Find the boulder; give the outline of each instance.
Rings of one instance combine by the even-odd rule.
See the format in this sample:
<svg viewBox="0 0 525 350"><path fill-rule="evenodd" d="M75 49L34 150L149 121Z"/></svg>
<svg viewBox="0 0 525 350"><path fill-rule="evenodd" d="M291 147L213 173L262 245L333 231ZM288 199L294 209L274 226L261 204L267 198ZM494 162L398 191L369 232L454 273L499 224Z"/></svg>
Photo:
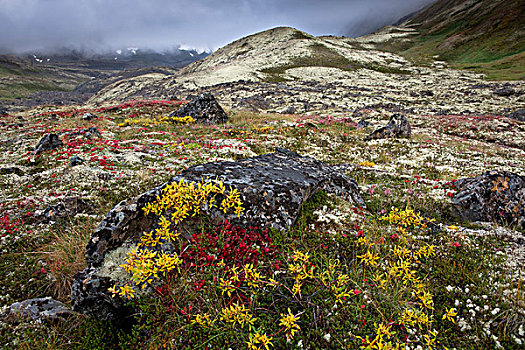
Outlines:
<svg viewBox="0 0 525 350"><path fill-rule="evenodd" d="M525 230L525 177L514 173L503 171L488 171L477 177L460 179L454 183L457 193L453 196L452 201L455 215L465 221L490 221L503 223L511 225L516 225Z"/></svg>
<svg viewBox="0 0 525 350"><path fill-rule="evenodd" d="M91 113L84 113L81 118L81 119L86 121L90 121L94 119L99 118L97 116Z"/></svg>
<svg viewBox="0 0 525 350"><path fill-rule="evenodd" d="M24 175L24 171L21 169L17 167L11 166L13 167L8 167L0 168L0 175L14 174L19 176L23 176Z"/></svg>
<svg viewBox="0 0 525 350"><path fill-rule="evenodd" d="M279 149L274 153L266 154L233 162L223 162L209 163L190 167L172 180L137 197L120 203L109 212L94 233L86 248L86 258L88 268L75 276L72 288L72 303L74 310L105 320L125 318L127 314L120 300L110 297L107 288L127 277L118 266L123 260L127 252L131 250L140 239L141 234L151 230L158 223L158 218L143 213L144 206L156 198L167 184L180 181L189 182L199 182L207 178L221 180L226 187L230 186L238 190L245 209L242 215L226 215L216 208L203 208L203 211L213 223L220 223L227 219L234 225L245 227L254 226L284 230L296 222L302 206L312 195L321 190L337 195L359 206L365 207L355 181L322 162L284 149ZM172 245L167 245L166 250L173 249Z"/></svg>
<svg viewBox="0 0 525 350"><path fill-rule="evenodd" d="M229 118L214 96L208 93L205 94L202 94L193 100L186 104L170 115L170 117L176 116L179 117L191 116L197 123L208 124L213 124L226 123Z"/></svg>
<svg viewBox="0 0 525 350"><path fill-rule="evenodd" d="M520 121L525 122L525 109L519 109L507 115L508 118L511 118Z"/></svg>
<svg viewBox="0 0 525 350"><path fill-rule="evenodd" d="M81 129L75 132L70 133L69 135L70 137L74 137L83 136L89 139L93 137L102 138L102 135L99 130L95 127L88 127L90 128Z"/></svg>
<svg viewBox="0 0 525 350"><path fill-rule="evenodd" d="M517 93L516 92L509 84L506 84L502 86L494 89L494 94L503 97L508 97L513 95Z"/></svg>
<svg viewBox="0 0 525 350"><path fill-rule="evenodd" d="M386 125L374 131L364 139L367 141L374 139L397 138L403 137L406 138L410 138L411 134L411 126L406 117L400 114L394 114Z"/></svg>
<svg viewBox="0 0 525 350"><path fill-rule="evenodd" d="M93 211L93 206L89 203L81 198L77 197L69 197L63 199L58 203L48 207L42 211L38 212L39 211L35 212L35 216L44 223L48 223L52 221L56 222L60 219L68 217L73 217L79 213L89 213Z"/></svg>
<svg viewBox="0 0 525 350"><path fill-rule="evenodd" d="M6 316L8 320L14 320L28 318L33 320L48 321L64 321L71 316L76 314L71 308L60 302L55 300L50 297L43 298L31 299L20 302L13 303L6 311Z"/></svg>
<svg viewBox="0 0 525 350"><path fill-rule="evenodd" d="M69 166L72 167L82 164L84 161L81 157L74 155L76 156L71 157L70 159Z"/></svg>
<svg viewBox="0 0 525 350"><path fill-rule="evenodd" d="M369 121L365 119L361 119L356 125L356 129L362 129L370 126L370 122Z"/></svg>
<svg viewBox="0 0 525 350"><path fill-rule="evenodd" d="M34 152L35 154L39 154L42 152L62 147L63 143L57 134L45 134L47 135L43 136L35 147L35 151Z"/></svg>

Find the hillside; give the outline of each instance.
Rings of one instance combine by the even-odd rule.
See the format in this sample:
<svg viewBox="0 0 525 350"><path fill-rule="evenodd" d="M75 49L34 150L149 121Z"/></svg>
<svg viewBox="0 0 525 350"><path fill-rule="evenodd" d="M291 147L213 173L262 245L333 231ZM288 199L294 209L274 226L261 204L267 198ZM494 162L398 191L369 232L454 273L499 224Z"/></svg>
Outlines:
<svg viewBox="0 0 525 350"><path fill-rule="evenodd" d="M279 27L242 38L221 48L206 58L195 62L184 68L173 77L168 76L156 78L150 82L149 89L156 91L157 96L162 96L175 87L180 88L197 88L241 81L264 83L281 83L318 79L323 76L325 71L331 71L330 78L344 79L346 74L365 68L371 71L381 72L404 73L406 61L400 57L392 54L366 50L357 50L345 38L333 37L316 37L292 28ZM115 100L116 95L120 98L133 98L141 96L136 94L137 90L143 91L144 85L139 83L140 89L134 88L134 81L122 82L117 86L108 86L90 101L99 102Z"/></svg>
<svg viewBox="0 0 525 350"><path fill-rule="evenodd" d="M45 91L56 91L60 92L73 90L79 84L90 79L91 74L97 75L96 72L88 72L76 68L67 69L36 65L28 58L9 55L0 55L0 103L14 103L35 93Z"/></svg>
<svg viewBox="0 0 525 350"><path fill-rule="evenodd" d="M308 113L317 110L336 113L350 112L360 108L383 104L399 110L408 109L422 113L508 113L509 105L518 110L524 103L523 84L517 82L507 85L496 83L487 84L481 75L464 70L452 70L446 62L436 60L425 66L415 64L397 54L376 50L375 46L394 37L398 40L413 34L413 30L402 31L397 28L395 33L378 34L356 39L341 37L315 37L292 28L281 27L265 31L234 41L202 60L197 61L173 74L166 72L139 75L117 81L105 87L88 101L92 104L101 105L135 99L189 99L204 92L213 92L226 107L269 112ZM496 92L502 89L508 89L507 95Z"/></svg>
<svg viewBox="0 0 525 350"><path fill-rule="evenodd" d="M123 79L146 74L153 74L157 71L167 72L171 74L176 70L208 55L206 52L199 53L194 50L187 50L177 49L166 52L159 52L133 48L126 50L119 50L99 53L78 51L71 49L60 49L50 52L35 52L13 55L0 55L0 104L28 107L45 104L57 104L82 103L105 86Z"/></svg>
<svg viewBox="0 0 525 350"><path fill-rule="evenodd" d="M488 78L503 79L520 79L525 77L525 2L518 0L439 0L423 10L415 14L399 25L400 28L407 28L417 31L407 40L390 40L376 47L399 53L408 58L418 61L428 61L431 57L436 56L451 63L456 67L472 69L488 74Z"/></svg>

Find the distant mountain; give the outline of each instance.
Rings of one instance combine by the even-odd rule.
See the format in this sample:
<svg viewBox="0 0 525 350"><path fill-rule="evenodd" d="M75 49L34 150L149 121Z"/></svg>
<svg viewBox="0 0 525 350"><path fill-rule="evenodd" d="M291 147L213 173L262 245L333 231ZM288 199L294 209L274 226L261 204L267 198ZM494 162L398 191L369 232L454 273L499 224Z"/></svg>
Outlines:
<svg viewBox="0 0 525 350"><path fill-rule="evenodd" d="M477 69L494 78L520 78L525 76L525 1L521 0L439 0L421 11L414 14L398 25L402 28L409 28L417 31L408 39L399 40L393 39L375 47L401 53L406 57L423 60L436 56L453 64L458 68L466 68Z"/></svg>
<svg viewBox="0 0 525 350"><path fill-rule="evenodd" d="M52 52L30 52L22 54L0 54L0 103L12 105L28 106L32 105L47 104L80 103L105 86L120 80L144 74L172 74L178 69L209 55L209 53L177 48L167 52L159 52L132 47L99 53L68 49L59 49Z"/></svg>
<svg viewBox="0 0 525 350"><path fill-rule="evenodd" d="M129 48L119 49L103 52L86 52L73 49L62 49L51 52L31 52L23 55L32 62L34 66L46 65L59 66L71 66L80 67L91 69L103 69L118 70L134 68L148 68L160 66L174 68L181 68L199 59L206 57L210 53L204 52L199 52L195 50L176 49L161 52L131 47Z"/></svg>

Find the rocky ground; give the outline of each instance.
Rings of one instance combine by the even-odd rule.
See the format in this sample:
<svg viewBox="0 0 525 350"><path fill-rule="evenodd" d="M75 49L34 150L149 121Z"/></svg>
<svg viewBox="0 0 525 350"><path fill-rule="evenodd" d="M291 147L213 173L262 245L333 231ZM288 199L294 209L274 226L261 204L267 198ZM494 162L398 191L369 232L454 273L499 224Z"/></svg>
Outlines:
<svg viewBox="0 0 525 350"><path fill-rule="evenodd" d="M375 68L289 67L278 72L263 66L259 72L281 76L277 82L257 80L211 82L157 73L117 82L91 98L88 104L72 106L45 106L0 116L0 303L4 316L0 322L0 344L6 348L193 348L200 346L242 348L376 348L403 344L409 348L520 348L525 340L525 295L523 291L524 246L523 199L511 194L521 193L525 166L525 121L515 111L525 108L524 82L490 82L473 73L448 69L441 61L430 67L419 67L385 53ZM267 232L251 231L241 243L237 229L229 228L236 246L248 245L258 253L238 266L245 271L235 279L234 261L226 257L243 253L211 244L207 226L194 234L192 241L171 246L171 254L181 258L179 271L163 276L139 302L126 305L137 312L134 325L115 325L61 310L58 320L21 319L7 309L12 303L49 296L69 306L73 276L88 266L83 254L99 223L116 204L133 206L135 197L167 182L190 167L211 162L234 161L274 152L281 148L323 162L322 168L354 181L365 204L327 193L320 185L302 192L302 208L292 227ZM474 210L455 196L464 190L454 185L457 179L478 177L490 169L498 172L493 186L477 196L490 198L510 192L500 209L502 214L513 203L508 217L493 210L478 221L474 216L457 215L457 210ZM208 126L177 114L183 99L191 99L202 92L211 92L226 110L228 122ZM387 124L394 114L405 116L411 129L401 133L402 138L366 138L376 129ZM122 306L133 293L123 285L115 300ZM133 239L117 235L130 248L142 233L137 230ZM51 134L48 145L35 149L42 137ZM332 45L358 45L325 38ZM234 311L243 317L238 323L229 318ZM202 77L211 66L199 72L184 71ZM363 48L369 58L380 54ZM151 97L148 101L123 101L138 98ZM125 253L113 254L125 261ZM113 269L123 275L117 262ZM201 265L203 255L209 265Z"/></svg>

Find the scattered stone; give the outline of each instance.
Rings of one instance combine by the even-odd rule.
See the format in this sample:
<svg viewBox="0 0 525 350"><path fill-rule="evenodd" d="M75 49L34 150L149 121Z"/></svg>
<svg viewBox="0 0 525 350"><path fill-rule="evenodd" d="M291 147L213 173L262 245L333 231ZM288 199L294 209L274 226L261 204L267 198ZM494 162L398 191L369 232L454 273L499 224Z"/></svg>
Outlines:
<svg viewBox="0 0 525 350"><path fill-rule="evenodd" d="M6 116L8 115L8 111L5 107L1 106L0 107L0 117Z"/></svg>
<svg viewBox="0 0 525 350"><path fill-rule="evenodd" d="M81 119L86 121L90 121L94 119L99 118L97 116L91 113L84 113L81 118Z"/></svg>
<svg viewBox="0 0 525 350"><path fill-rule="evenodd" d="M70 137L83 136L89 139L92 139L90 138L95 137L102 138L102 135L99 130L95 127L89 127L91 128L81 129L75 132L69 134Z"/></svg>
<svg viewBox="0 0 525 350"><path fill-rule="evenodd" d="M258 95L253 95L255 96L245 97L239 98L237 105L237 108L257 112L262 110L266 110L271 108L271 104L269 100L262 96Z"/></svg>
<svg viewBox="0 0 525 350"><path fill-rule="evenodd" d="M406 117L400 114L394 114L391 118L387 125L376 130L366 137L364 141L368 141L374 139L397 138L403 137L410 138L411 134L411 126Z"/></svg>
<svg viewBox="0 0 525 350"><path fill-rule="evenodd" d="M299 215L302 205L315 193L322 190L335 194L361 207L365 206L355 181L322 162L284 149L278 149L276 153L266 154L233 162L208 163L191 167L170 181L200 182L203 178L220 179L226 187L231 186L239 191L245 210L241 216L227 215L217 208L203 208L203 212L208 216L213 223L220 223L227 219L234 225L245 227L254 226L284 230L295 223ZM158 218L144 215L142 208L156 198L168 182L133 199L121 202L107 214L94 233L86 248L86 260L89 267L74 277L72 292L72 304L74 310L106 320L127 316L121 309L121 302L115 300L108 295L107 289L117 281L128 277L115 271L127 252L140 240L140 235L151 230L157 224ZM165 244L161 249L168 251L173 247Z"/></svg>
<svg viewBox="0 0 525 350"><path fill-rule="evenodd" d="M41 222L48 223L52 221L56 222L60 219L67 217L73 217L79 213L87 214L88 213L93 212L93 208L91 204L81 198L77 197L69 197L65 198L58 203L48 207L42 211L35 212L35 217L41 221Z"/></svg>
<svg viewBox="0 0 525 350"><path fill-rule="evenodd" d="M27 318L31 318L32 320L49 321L64 321L68 318L77 314L64 304L49 297L32 299L14 303L7 309L6 315L8 320L15 320Z"/></svg>
<svg viewBox="0 0 525 350"><path fill-rule="evenodd" d="M365 128L369 126L370 126L370 122L369 121L365 119L361 119L358 123L357 122L356 129L360 129Z"/></svg>
<svg viewBox="0 0 525 350"><path fill-rule="evenodd" d="M178 117L191 116L197 123L210 124L226 123L229 118L214 96L206 92L195 99L184 105L175 112L169 115Z"/></svg>
<svg viewBox="0 0 525 350"><path fill-rule="evenodd" d="M480 176L473 178L466 178L458 180L454 184L458 192L454 196L452 200L455 210L455 215L466 221L490 221L504 223L510 225L518 225L525 230L525 177L514 173L503 171L487 171Z"/></svg>
<svg viewBox="0 0 525 350"><path fill-rule="evenodd" d="M519 109L514 112L506 116L509 118L511 118L520 121L525 122L525 109Z"/></svg>
<svg viewBox="0 0 525 350"><path fill-rule="evenodd" d="M513 95L517 93L516 92L510 85L506 84L499 88L494 89L494 94L504 97L508 97Z"/></svg>
<svg viewBox="0 0 525 350"><path fill-rule="evenodd" d="M71 157L69 164L70 167L73 167L81 164L85 161L80 157L75 155L76 156Z"/></svg>
<svg viewBox="0 0 525 350"><path fill-rule="evenodd" d="M292 106L291 106L289 107L288 107L284 109L279 113L281 114L295 114L296 112L296 108Z"/></svg>
<svg viewBox="0 0 525 350"><path fill-rule="evenodd" d="M63 143L57 134L46 134L46 135L42 137L36 146L35 149L34 153L36 154L40 154L41 152L50 150L62 147Z"/></svg>
<svg viewBox="0 0 525 350"><path fill-rule="evenodd" d="M24 173L20 168L16 167L6 167L4 168L0 168L0 175L2 175L15 174L19 176L23 176L24 174Z"/></svg>

